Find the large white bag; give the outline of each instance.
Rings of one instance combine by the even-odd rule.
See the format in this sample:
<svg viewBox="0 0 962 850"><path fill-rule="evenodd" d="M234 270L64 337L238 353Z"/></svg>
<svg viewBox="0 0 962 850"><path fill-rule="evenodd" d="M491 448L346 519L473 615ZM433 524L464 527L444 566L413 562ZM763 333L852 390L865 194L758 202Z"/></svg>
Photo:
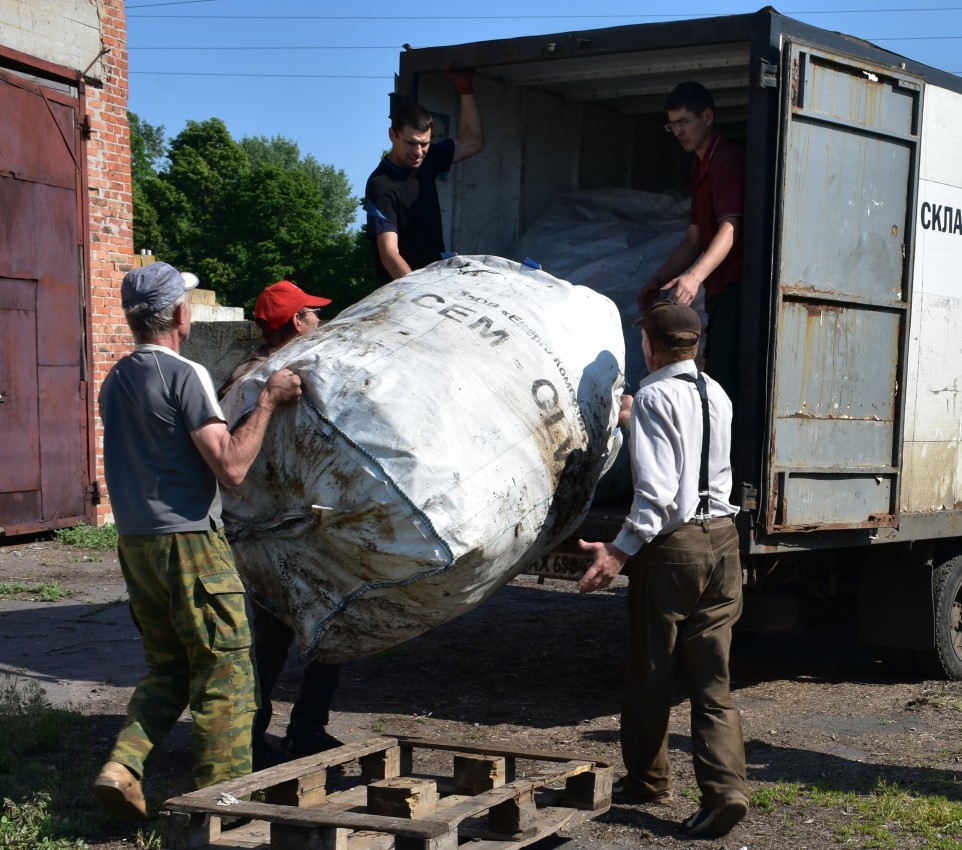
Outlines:
<svg viewBox="0 0 962 850"><path fill-rule="evenodd" d="M607 297L498 257L468 256L442 261L379 289L309 336L295 339L231 389L222 406L232 425L252 406L268 375L288 366L302 378L304 395L296 407L277 410L258 458L240 489L224 490L225 521L240 573L256 598L295 630L302 654L337 662L379 651L413 637L476 606L527 565L569 535L584 516L603 468L619 447L616 426L623 376L624 351L618 311Z"/></svg>

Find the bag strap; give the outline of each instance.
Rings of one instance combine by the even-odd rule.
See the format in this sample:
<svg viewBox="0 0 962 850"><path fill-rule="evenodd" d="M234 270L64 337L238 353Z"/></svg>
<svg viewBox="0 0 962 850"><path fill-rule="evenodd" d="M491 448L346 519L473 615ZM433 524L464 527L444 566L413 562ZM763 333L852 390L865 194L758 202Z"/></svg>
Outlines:
<svg viewBox="0 0 962 850"><path fill-rule="evenodd" d="M701 401L703 424L703 435L698 489L699 503L696 512L696 517L706 520L709 516L709 461L710 439L710 421L707 388L707 384L703 373L698 372L697 377L689 373L680 374L673 377L696 385Z"/></svg>

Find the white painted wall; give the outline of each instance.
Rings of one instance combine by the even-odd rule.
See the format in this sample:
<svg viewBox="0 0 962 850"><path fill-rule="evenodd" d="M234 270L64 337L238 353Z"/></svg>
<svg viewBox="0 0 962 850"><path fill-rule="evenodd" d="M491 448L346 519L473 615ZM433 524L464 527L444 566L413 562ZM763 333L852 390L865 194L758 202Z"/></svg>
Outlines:
<svg viewBox="0 0 962 850"><path fill-rule="evenodd" d="M102 0L0 0L0 45L10 48L40 59L86 73L90 79L103 79L104 67L102 61L97 58L102 48Z"/></svg>

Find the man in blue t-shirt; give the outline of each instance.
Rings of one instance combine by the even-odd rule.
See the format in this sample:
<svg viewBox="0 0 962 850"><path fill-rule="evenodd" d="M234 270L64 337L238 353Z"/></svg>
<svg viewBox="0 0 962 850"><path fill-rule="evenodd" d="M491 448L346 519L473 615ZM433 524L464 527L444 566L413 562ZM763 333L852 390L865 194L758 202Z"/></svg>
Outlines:
<svg viewBox="0 0 962 850"><path fill-rule="evenodd" d="M259 451L275 408L295 403L301 394L299 377L286 368L269 377L248 417L229 431L206 368L179 355L180 346L190 333L191 307L186 291L198 285L196 277L159 262L128 272L122 283L120 299L137 348L114 365L100 390L99 407L103 428L105 477L118 534L118 553L134 620L141 633L148 670L137 685L128 706L126 721L106 763L94 783L94 794L114 813L129 820L148 817L141 782L146 760L189 705L193 721L192 742L194 783L200 788L251 772L251 728L257 703L250 634L243 588L224 534L218 481L233 488L242 482Z"/></svg>
<svg viewBox="0 0 962 850"><path fill-rule="evenodd" d="M460 95L460 128L457 137L431 144L432 115L419 104L403 104L394 111L389 134L391 149L368 179L365 192L368 237L371 241L374 264L380 280L385 283L441 259L444 249L441 215L435 180L439 174L447 172L453 164L479 153L484 145L482 124L473 91L474 69L457 70L447 67L446 73Z"/></svg>

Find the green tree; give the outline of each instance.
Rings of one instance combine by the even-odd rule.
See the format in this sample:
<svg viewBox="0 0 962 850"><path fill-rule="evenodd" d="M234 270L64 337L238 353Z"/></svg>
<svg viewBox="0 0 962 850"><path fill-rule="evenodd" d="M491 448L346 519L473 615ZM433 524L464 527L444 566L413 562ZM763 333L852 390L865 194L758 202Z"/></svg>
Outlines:
<svg viewBox="0 0 962 850"><path fill-rule="evenodd" d="M148 185L157 180L158 165L166 155L167 146L164 127L151 125L132 112L128 112L130 135L131 166L134 219L133 226L135 251L146 249L158 253L166 249L157 212L150 200Z"/></svg>
<svg viewBox="0 0 962 850"><path fill-rule="evenodd" d="M135 183L143 183L150 177L156 175L160 161L166 156L166 148L165 129L162 125L158 126L151 125L132 112L128 112L128 120L130 131L130 138L131 166L132 178Z"/></svg>
<svg viewBox="0 0 962 850"><path fill-rule="evenodd" d="M159 171L143 168L135 200L135 246L149 247L164 260L199 274L203 286L216 290L221 303L250 308L260 291L270 283L285 278L333 299L335 309L346 307L378 286L366 239L351 228L359 204L343 171L321 163L311 156L301 157L297 144L283 137L247 137L236 143L220 119L192 122L166 146L143 128L155 129L136 119L141 148L138 156L154 168L165 151L167 164Z"/></svg>
<svg viewBox="0 0 962 850"><path fill-rule="evenodd" d="M318 162L314 156L309 154L301 158L298 145L290 139L278 136L269 139L263 136L243 137L240 144L247 153L252 167L269 164L277 165L285 170L305 172L320 191L322 216L341 230L347 230L354 220L358 205L357 199L351 196L351 187L344 171Z"/></svg>

